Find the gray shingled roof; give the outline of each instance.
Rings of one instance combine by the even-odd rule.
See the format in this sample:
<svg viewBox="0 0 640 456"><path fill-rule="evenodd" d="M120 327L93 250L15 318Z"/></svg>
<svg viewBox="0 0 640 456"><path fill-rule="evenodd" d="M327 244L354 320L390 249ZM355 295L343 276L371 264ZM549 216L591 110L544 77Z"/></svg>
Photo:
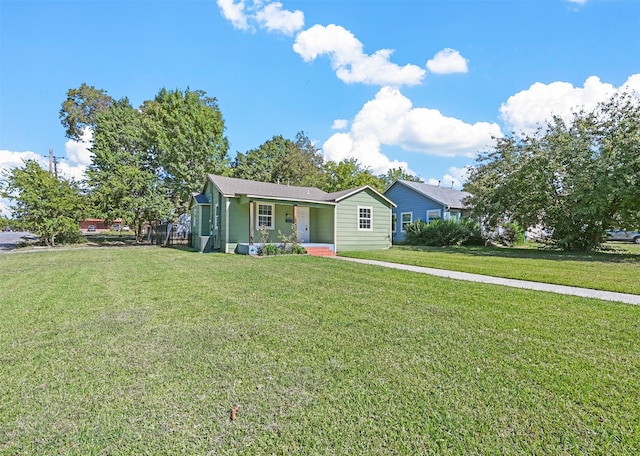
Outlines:
<svg viewBox="0 0 640 456"><path fill-rule="evenodd" d="M253 181L249 180L233 178L209 174L207 178L226 196L234 196L247 195L258 196L266 198L290 199L304 201L329 202L333 201L325 191L312 187L302 187Z"/></svg>
<svg viewBox="0 0 640 456"><path fill-rule="evenodd" d="M332 193L327 193L315 187L303 187L261 182L209 174L208 179L226 196L238 196L247 195L265 198L283 199L312 202L331 203L335 204L342 198L367 188L366 186ZM372 189L383 198L388 200L385 196Z"/></svg>
<svg viewBox="0 0 640 456"><path fill-rule="evenodd" d="M469 208L462 201L467 197L472 195L468 192L462 191L451 188L447 188L433 185L402 180L398 180L397 183L404 185L433 200L451 208L458 209L464 209Z"/></svg>

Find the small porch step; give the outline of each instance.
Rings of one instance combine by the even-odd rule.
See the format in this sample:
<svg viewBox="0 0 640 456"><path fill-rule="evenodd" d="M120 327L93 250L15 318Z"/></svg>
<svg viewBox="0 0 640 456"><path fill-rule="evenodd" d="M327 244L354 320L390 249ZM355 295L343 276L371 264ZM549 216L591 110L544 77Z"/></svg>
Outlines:
<svg viewBox="0 0 640 456"><path fill-rule="evenodd" d="M309 255L314 256L326 257L335 256L335 252L328 247L305 247L306 250Z"/></svg>

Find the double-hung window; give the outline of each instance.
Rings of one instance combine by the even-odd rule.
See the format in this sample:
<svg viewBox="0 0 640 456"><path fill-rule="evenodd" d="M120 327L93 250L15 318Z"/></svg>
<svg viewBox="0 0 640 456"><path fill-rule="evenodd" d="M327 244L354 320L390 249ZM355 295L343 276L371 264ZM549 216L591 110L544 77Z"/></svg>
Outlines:
<svg viewBox="0 0 640 456"><path fill-rule="evenodd" d="M372 220L372 207L364 207L358 206L358 230L370 231L373 229Z"/></svg>
<svg viewBox="0 0 640 456"><path fill-rule="evenodd" d="M396 213L392 213L391 226L391 230L394 234L396 232L397 226L397 217Z"/></svg>
<svg viewBox="0 0 640 456"><path fill-rule="evenodd" d="M412 212L406 212L401 214L401 232L405 232L406 230L406 226L412 223Z"/></svg>
<svg viewBox="0 0 640 456"><path fill-rule="evenodd" d="M441 213L440 209L436 209L432 210L428 210L426 216L427 214L427 223L437 220L441 219Z"/></svg>
<svg viewBox="0 0 640 456"><path fill-rule="evenodd" d="M270 230L274 230L274 206L271 204L258 204L257 228L263 227Z"/></svg>

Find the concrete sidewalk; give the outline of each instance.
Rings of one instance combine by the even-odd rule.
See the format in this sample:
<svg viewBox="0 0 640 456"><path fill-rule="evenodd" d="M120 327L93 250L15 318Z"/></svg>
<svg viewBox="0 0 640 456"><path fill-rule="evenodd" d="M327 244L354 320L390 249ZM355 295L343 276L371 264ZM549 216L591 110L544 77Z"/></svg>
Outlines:
<svg viewBox="0 0 640 456"><path fill-rule="evenodd" d="M432 275L446 278L491 284L562 294L582 297L621 302L640 306L640 295L604 291L567 286L520 280L501 278L476 274L438 269L371 260L342 257L334 257L341 260L385 267Z"/></svg>

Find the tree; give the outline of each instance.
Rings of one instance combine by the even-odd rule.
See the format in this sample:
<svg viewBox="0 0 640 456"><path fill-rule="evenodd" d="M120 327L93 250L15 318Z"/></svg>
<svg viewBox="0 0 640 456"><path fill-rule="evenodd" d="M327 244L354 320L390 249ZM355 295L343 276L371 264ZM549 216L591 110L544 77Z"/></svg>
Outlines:
<svg viewBox="0 0 640 456"><path fill-rule="evenodd" d="M285 139L282 135L274 136L256 149L252 149L245 154L238 153L233 166L233 173L234 177L264 182L283 183L300 186L315 186L320 182L322 174L323 158L321 152L316 148L311 140L301 131L296 136L296 140Z"/></svg>
<svg viewBox="0 0 640 456"><path fill-rule="evenodd" d="M104 91L82 83L80 87L76 89L70 89L67 93L67 98L62 104L62 108L59 115L63 126L66 128L66 137L79 141L82 139L85 127L94 128L96 123L96 117L99 112L109 107L115 101Z"/></svg>
<svg viewBox="0 0 640 456"><path fill-rule="evenodd" d="M5 175L6 179L1 191L2 197L14 199L16 205L11 208L13 217L19 221L22 228L31 231L38 236L45 245L54 246L59 242L75 241L79 236L79 221L84 219L86 208L86 198L73 180L60 179L45 171L35 160L26 160L22 168L15 168Z"/></svg>
<svg viewBox="0 0 640 456"><path fill-rule="evenodd" d="M146 101L141 108L144 115L144 130L155 153L160 171L160 175L168 189L178 212L185 212L191 193L199 189L207 173L220 174L225 175L228 171L228 142L224 134L225 127L222 115L215 98L207 97L204 91L179 90L169 91L162 88L153 101Z"/></svg>
<svg viewBox="0 0 640 456"><path fill-rule="evenodd" d="M368 185L377 190L383 191L385 183L380 179L372 174L369 169L360 164L354 157L350 159L345 159L337 163L330 161L325 164L324 171L324 182L322 186L323 190L329 192L335 192Z"/></svg>
<svg viewBox="0 0 640 456"><path fill-rule="evenodd" d="M615 226L635 226L640 220L640 104L637 97L623 94L601 104L593 112L576 112L570 125L556 117L533 136L498 138L494 149L478 156L476 167L472 171L464 189L474 194L469 200L475 214L490 228L506 222L515 222L524 227L539 225L552 229L552 243L561 249L588 251L598 247L604 239L606 230Z"/></svg>
<svg viewBox="0 0 640 456"><path fill-rule="evenodd" d="M125 98L115 102L107 109L101 111L96 118L96 125L92 150L93 160L87 171L87 181L93 202L102 217L109 221L121 218L124 224L133 226L137 240L141 241L142 229L145 222L151 222L172 216L172 208L167 189L157 174L158 165L156 157L143 128L143 114L133 108Z"/></svg>
<svg viewBox="0 0 640 456"><path fill-rule="evenodd" d="M425 181L418 176L415 176L407 173L405 169L399 168L391 168L384 174L379 175L378 177L382 182L385 190L392 185L396 180L402 180L421 183Z"/></svg>

